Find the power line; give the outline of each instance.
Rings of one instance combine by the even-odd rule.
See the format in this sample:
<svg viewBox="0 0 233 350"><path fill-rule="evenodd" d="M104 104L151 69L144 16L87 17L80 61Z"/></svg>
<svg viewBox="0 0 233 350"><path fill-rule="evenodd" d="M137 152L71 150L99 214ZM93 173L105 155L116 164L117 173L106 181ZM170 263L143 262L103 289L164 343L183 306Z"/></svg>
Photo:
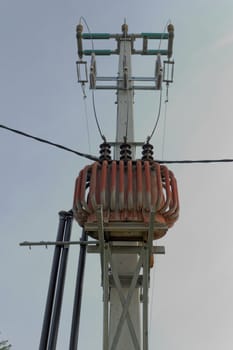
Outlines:
<svg viewBox="0 0 233 350"><path fill-rule="evenodd" d="M90 136L89 123L87 109L86 98L84 95L83 99L84 107L85 117L87 132L88 147L89 147L88 149L91 154L91 149Z"/></svg>
<svg viewBox="0 0 233 350"><path fill-rule="evenodd" d="M0 128L5 129L9 131L20 135L25 137L30 138L39 142L47 144L75 154L81 157L83 157L94 161L98 161L99 160L97 157L87 154L77 151L67 147L60 144L55 143L30 134L24 132L16 129L11 128L7 126L0 124Z"/></svg>
<svg viewBox="0 0 233 350"><path fill-rule="evenodd" d="M202 164L213 163L229 163L233 162L233 159L202 159L200 160L156 160L157 163L162 164L198 164L198 163Z"/></svg>
<svg viewBox="0 0 233 350"><path fill-rule="evenodd" d="M93 108L94 116L96 122L97 128L101 137L104 142L106 142L106 139L102 132L98 118L98 116L96 110L95 97L94 90L92 90L92 104ZM79 22L83 21L86 26L89 33L92 36L92 33L88 24L85 18L86 17L81 16ZM94 42L92 37L91 39L92 50L94 51Z"/></svg>
<svg viewBox="0 0 233 350"><path fill-rule="evenodd" d="M94 90L92 90L92 102L94 114L95 119L98 130L101 137L104 142L106 142L106 139L101 130L100 125L99 123L97 114L95 104L95 97Z"/></svg>
<svg viewBox="0 0 233 350"><path fill-rule="evenodd" d="M160 117L161 112L162 96L162 89L160 90L160 94L159 107L158 112L155 124L150 136L148 136L147 141L151 141L150 140L153 136L158 124Z"/></svg>
<svg viewBox="0 0 233 350"><path fill-rule="evenodd" d="M7 130L25 137L30 138L39 142L44 143L63 150L94 161L99 161L99 158L95 156L80 152L59 144L41 138L24 132L17 129L14 129L9 127L2 124L0 124L0 128ZM233 158L224 158L222 159L210 159L188 160L156 160L157 163L162 164L195 164L222 163L231 163L233 162Z"/></svg>

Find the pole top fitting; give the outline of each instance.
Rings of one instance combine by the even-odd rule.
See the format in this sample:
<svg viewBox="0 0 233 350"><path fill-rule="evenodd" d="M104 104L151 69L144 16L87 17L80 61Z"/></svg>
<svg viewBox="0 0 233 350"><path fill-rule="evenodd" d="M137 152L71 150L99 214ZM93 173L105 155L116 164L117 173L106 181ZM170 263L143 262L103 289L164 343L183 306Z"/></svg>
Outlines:
<svg viewBox="0 0 233 350"><path fill-rule="evenodd" d="M83 25L82 24L78 24L76 27L76 30L77 34L81 34L83 30Z"/></svg>
<svg viewBox="0 0 233 350"><path fill-rule="evenodd" d="M128 33L128 25L125 23L124 23L121 28L122 28L122 31L123 35L127 35Z"/></svg>
<svg viewBox="0 0 233 350"><path fill-rule="evenodd" d="M174 25L170 23L169 25L168 23L167 29L169 33L172 32L174 32Z"/></svg>

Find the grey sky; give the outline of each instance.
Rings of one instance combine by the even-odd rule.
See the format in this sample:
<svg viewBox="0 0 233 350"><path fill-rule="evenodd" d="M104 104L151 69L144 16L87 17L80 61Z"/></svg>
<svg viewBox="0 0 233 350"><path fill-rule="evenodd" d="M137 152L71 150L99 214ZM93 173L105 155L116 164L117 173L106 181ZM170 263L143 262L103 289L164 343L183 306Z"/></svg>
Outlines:
<svg viewBox="0 0 233 350"><path fill-rule="evenodd" d="M233 158L232 121L233 101L232 97L233 51L232 23L233 11L232 1L170 1L121 1L68 1L0 0L0 92L1 100L0 107L1 123L58 142L85 152L89 152L84 106L81 90L76 81L76 53L75 28L80 16L84 16L93 32L119 32L125 16L131 32L161 32L169 18L175 26L175 81L169 92L164 159ZM233 164L217 165L170 165L178 181L181 211L180 220L159 243L166 245L166 255L156 259L156 269L152 274L150 336L151 349L172 350L232 350L233 330L232 302L233 288L232 188ZM71 209L75 178L79 172L88 161L75 156L0 130L1 181L0 186L0 231L1 237L0 260L0 331L13 345L13 349L37 349L39 340L46 297L53 249L35 248L31 250L19 248L18 243L25 240L55 240L58 221L57 211ZM80 339L80 349L101 349L102 321L102 297L100 285L99 258L88 255ZM138 93L135 97L135 132L138 140L145 140L153 126L158 106L158 95ZM58 350L66 348L69 335L78 249L71 247ZM96 107L104 134L110 139L114 139L116 114L114 94L98 92L96 96ZM87 88L87 109L89 121L92 153L97 154L100 140L94 121L91 103L91 96ZM153 74L154 62L141 58L133 61L134 72ZM117 70L117 59L97 60L98 71L114 75ZM164 110L163 106L160 125L153 139L157 156L161 159ZM77 239L81 234L80 228L74 222L72 238Z"/></svg>

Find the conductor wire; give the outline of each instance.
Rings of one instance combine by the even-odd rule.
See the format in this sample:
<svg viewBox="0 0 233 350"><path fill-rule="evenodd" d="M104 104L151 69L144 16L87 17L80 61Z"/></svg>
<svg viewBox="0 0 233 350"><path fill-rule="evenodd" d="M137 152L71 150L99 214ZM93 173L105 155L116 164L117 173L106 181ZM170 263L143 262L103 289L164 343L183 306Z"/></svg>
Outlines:
<svg viewBox="0 0 233 350"><path fill-rule="evenodd" d="M158 47L158 50L162 49L161 48L162 39L163 39L166 29L169 24L171 24L171 20L169 19L165 25L164 28L162 35L162 37L160 39Z"/></svg>
<svg viewBox="0 0 233 350"><path fill-rule="evenodd" d="M147 137L147 142L149 142L153 136L158 124L160 117L162 101L162 89L161 87L160 93L160 97L158 113L156 121L153 129L151 135ZM164 29L161 37L159 43L158 47L158 51L160 52L162 40L164 35L167 27L171 22L171 20L169 19L164 27ZM168 86L167 84L166 101L164 102L168 102Z"/></svg>
<svg viewBox="0 0 233 350"><path fill-rule="evenodd" d="M9 131L20 135L25 137L30 138L36 141L50 145L55 147L77 155L94 161L98 161L100 159L96 157L88 154L77 151L60 144L55 143L50 141L24 132L17 129L14 129L9 127L5 125L0 124L0 128L4 129Z"/></svg>
<svg viewBox="0 0 233 350"><path fill-rule="evenodd" d="M96 122L97 128L101 137L104 142L106 142L106 138L103 134L101 130L101 129L97 114L96 109L95 99L94 90L92 90L92 104L93 108L94 116ZM79 22L83 21L91 37L91 43L92 49L94 52L94 42L92 37L92 33L88 24L86 20L83 16L81 16Z"/></svg>
<svg viewBox="0 0 233 350"><path fill-rule="evenodd" d="M147 137L147 142L149 142L153 136L158 125L158 124L160 117L161 113L162 97L162 89L160 90L160 94L159 107L158 112L155 124L150 136Z"/></svg>
<svg viewBox="0 0 233 350"><path fill-rule="evenodd" d="M84 104L85 116L86 123L87 133L87 137L88 145L89 153L91 153L91 150L90 135L89 123L87 109L86 97L84 95L83 100Z"/></svg>
<svg viewBox="0 0 233 350"><path fill-rule="evenodd" d="M167 101L168 103L167 99L165 102L164 117L163 133L162 142L162 161L164 158L165 142L166 137L166 133L167 119Z"/></svg>

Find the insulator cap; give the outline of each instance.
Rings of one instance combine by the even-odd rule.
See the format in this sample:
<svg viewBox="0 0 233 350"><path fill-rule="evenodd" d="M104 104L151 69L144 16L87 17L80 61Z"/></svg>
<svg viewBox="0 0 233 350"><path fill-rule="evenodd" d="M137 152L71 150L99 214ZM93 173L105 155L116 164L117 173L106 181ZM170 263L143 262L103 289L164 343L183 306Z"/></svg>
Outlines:
<svg viewBox="0 0 233 350"><path fill-rule="evenodd" d="M142 148L142 160L145 161L153 161L153 147L154 149L153 145L149 144L150 143L145 143Z"/></svg>
<svg viewBox="0 0 233 350"><path fill-rule="evenodd" d="M76 31L77 35L78 33L82 33L83 29L83 28L82 24L78 24L76 27Z"/></svg>
<svg viewBox="0 0 233 350"><path fill-rule="evenodd" d="M174 25L170 23L167 27L168 32L174 32Z"/></svg>
<svg viewBox="0 0 233 350"><path fill-rule="evenodd" d="M127 143L124 143L120 145L120 160L127 161L132 159L131 145Z"/></svg>
<svg viewBox="0 0 233 350"><path fill-rule="evenodd" d="M100 145L100 156L99 158L101 162L105 160L110 161L111 159L111 147L109 143L105 142Z"/></svg>
<svg viewBox="0 0 233 350"><path fill-rule="evenodd" d="M125 22L122 26L122 31L123 35L127 35L128 33L128 26Z"/></svg>

